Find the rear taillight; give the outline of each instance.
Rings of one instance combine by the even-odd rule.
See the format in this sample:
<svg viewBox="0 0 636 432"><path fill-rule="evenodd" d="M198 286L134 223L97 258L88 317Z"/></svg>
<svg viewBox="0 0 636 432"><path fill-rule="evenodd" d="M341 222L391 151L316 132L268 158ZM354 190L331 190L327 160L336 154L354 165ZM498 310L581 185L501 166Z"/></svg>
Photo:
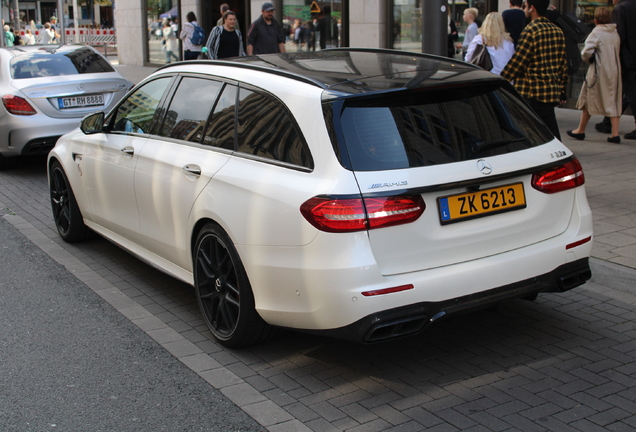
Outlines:
<svg viewBox="0 0 636 432"><path fill-rule="evenodd" d="M36 110L24 99L18 96L12 95L6 95L2 97L2 101L7 111L12 114L17 115L32 115L37 114Z"/></svg>
<svg viewBox="0 0 636 432"><path fill-rule="evenodd" d="M560 166L533 174L532 181L532 187L544 193L550 194L570 189L583 185L585 181L583 170L577 158L572 158L570 161Z"/></svg>
<svg viewBox="0 0 636 432"><path fill-rule="evenodd" d="M352 232L385 227L409 223L418 219L425 210L425 203L420 195L396 196L372 198L336 199L325 197L315 197L308 200L301 206L300 211L310 224L320 230L328 232Z"/></svg>

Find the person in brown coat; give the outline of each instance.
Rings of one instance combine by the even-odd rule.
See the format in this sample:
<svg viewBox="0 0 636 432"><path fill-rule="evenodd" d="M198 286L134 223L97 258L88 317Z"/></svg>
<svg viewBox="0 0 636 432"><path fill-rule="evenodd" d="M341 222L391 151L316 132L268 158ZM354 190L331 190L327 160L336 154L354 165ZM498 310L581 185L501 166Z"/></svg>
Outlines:
<svg viewBox="0 0 636 432"><path fill-rule="evenodd" d="M620 39L615 24L611 24L611 13L607 7L598 7L595 12L595 27L585 41L585 45L581 53L583 61L590 64L577 104L577 108L583 110L578 128L567 132L570 137L581 140L585 138L585 130L591 115L602 115L610 117L611 125L611 134L607 141L613 143L620 144L620 137L618 131L622 107L622 91L620 57Z"/></svg>

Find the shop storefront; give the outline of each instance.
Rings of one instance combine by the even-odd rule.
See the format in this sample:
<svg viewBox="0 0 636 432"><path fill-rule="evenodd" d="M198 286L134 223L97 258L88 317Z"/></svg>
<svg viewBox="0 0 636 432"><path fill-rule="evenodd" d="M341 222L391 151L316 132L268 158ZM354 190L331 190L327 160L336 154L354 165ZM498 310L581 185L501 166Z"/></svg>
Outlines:
<svg viewBox="0 0 636 432"><path fill-rule="evenodd" d="M386 39L388 48L416 52L422 52L422 38L426 33L426 17L422 17L422 2L427 0L392 0L387 11ZM597 1L553 0L552 6L569 17L571 21L583 31L589 33L594 26L593 19L595 9L600 6L605 6L613 10L613 0ZM509 6L508 0L448 0L449 15L455 21L461 42L467 25L462 18L465 9L470 7L478 10L478 20L482 21L488 13L495 11L504 12ZM582 64L576 73L570 76L568 87L568 107L574 107L584 80L587 65ZM456 54L456 58L461 58L461 54Z"/></svg>
<svg viewBox="0 0 636 432"><path fill-rule="evenodd" d="M349 46L348 37L349 33L347 16L349 0L329 0L325 1L305 0L280 0L272 2L276 5L276 18L283 26L286 37L286 48L287 52L306 51L314 51L329 47ZM176 0L143 0L144 25L147 30L144 36L144 65L161 65L167 63L163 29L167 23L172 26L178 39L181 26L179 18L192 11L196 14L198 23L209 33L221 17L220 4L227 3L231 10L237 14L237 20L246 44L247 32L252 21L260 15L260 2L241 0L233 0L201 2L195 5ZM332 25L328 25L328 13L331 17ZM182 59L182 53L176 52Z"/></svg>

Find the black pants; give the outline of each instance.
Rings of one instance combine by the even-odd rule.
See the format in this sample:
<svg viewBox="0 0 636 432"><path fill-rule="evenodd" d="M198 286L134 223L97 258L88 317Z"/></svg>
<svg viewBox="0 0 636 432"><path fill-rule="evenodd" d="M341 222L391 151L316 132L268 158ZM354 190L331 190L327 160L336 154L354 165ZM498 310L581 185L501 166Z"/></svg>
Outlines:
<svg viewBox="0 0 636 432"><path fill-rule="evenodd" d="M625 69L622 73L623 98L622 103L622 112L624 113L627 107L631 105L634 118L636 124L636 69ZM602 122L607 128L611 128L610 118L605 116Z"/></svg>
<svg viewBox="0 0 636 432"><path fill-rule="evenodd" d="M554 103L544 103L539 101L535 99L525 99L531 107L539 117L546 125L552 133L557 139L561 140L559 129L556 118L555 111L555 107L558 105Z"/></svg>
<svg viewBox="0 0 636 432"><path fill-rule="evenodd" d="M187 50L185 51L184 52L184 60L194 60L198 59L198 58L201 53L201 52Z"/></svg>

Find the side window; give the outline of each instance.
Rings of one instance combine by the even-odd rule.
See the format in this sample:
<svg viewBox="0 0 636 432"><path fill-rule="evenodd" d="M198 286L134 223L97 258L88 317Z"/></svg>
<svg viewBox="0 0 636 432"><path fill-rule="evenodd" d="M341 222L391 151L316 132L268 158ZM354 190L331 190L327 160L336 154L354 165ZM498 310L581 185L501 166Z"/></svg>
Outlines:
<svg viewBox="0 0 636 432"><path fill-rule="evenodd" d="M272 97L253 91L241 88L240 92L238 112L238 151L275 160L313 169L313 161L308 147L281 102Z"/></svg>
<svg viewBox="0 0 636 432"><path fill-rule="evenodd" d="M181 81L171 101L159 134L166 137L200 143L203 130L209 114L223 84L217 81L201 78L184 77Z"/></svg>
<svg viewBox="0 0 636 432"><path fill-rule="evenodd" d="M234 135L235 129L234 124L237 93L237 86L227 84L224 89L216 104L208 122L203 140L203 144L230 150L234 150L234 143L235 139Z"/></svg>
<svg viewBox="0 0 636 432"><path fill-rule="evenodd" d="M149 133L155 113L163 95L171 82L172 77L166 77L155 80L148 83L139 88L132 94L118 107L111 131L115 131L141 133Z"/></svg>

